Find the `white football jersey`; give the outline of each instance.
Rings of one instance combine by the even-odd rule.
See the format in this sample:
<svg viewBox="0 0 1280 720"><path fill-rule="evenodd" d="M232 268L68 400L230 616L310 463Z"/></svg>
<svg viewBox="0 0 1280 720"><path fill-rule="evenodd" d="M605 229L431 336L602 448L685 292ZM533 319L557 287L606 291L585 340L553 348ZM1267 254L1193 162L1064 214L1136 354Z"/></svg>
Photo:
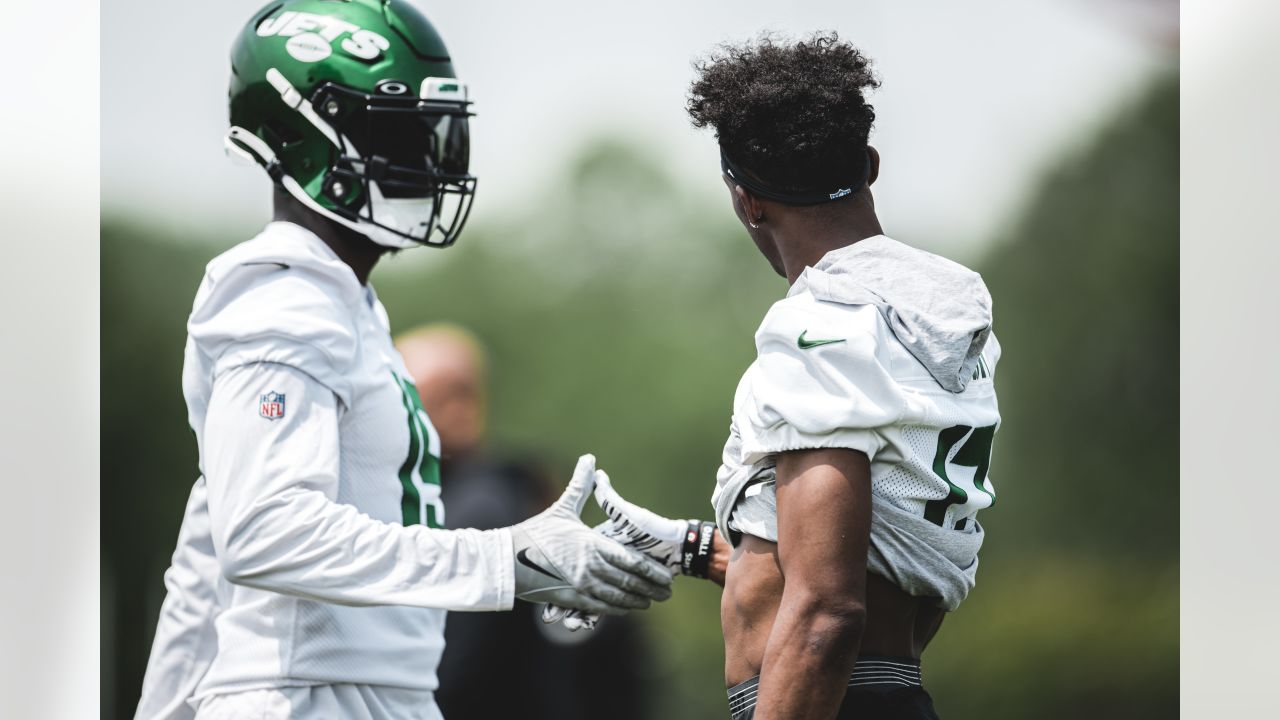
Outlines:
<svg viewBox="0 0 1280 720"><path fill-rule="evenodd" d="M988 472L994 436L1000 421L993 379L1001 351L993 333L983 328L984 344L971 362L972 374L960 393L946 390L894 333L882 307L868 303L839 301L839 292L814 292L824 271L841 262L851 263L852 247L842 256L834 253L799 279L788 297L773 305L755 335L758 355L737 386L730 432L712 500L721 531L727 538L741 532L777 541L776 500L772 478L776 452L815 448L851 448L865 453L870 461L873 505L870 569L888 577L913 594L943 597L943 606L955 607L972 585L982 533L975 514L995 503L996 492ZM867 248L894 242L881 237L867 241ZM896 244L891 252L921 253Z"/></svg>
<svg viewBox="0 0 1280 720"><path fill-rule="evenodd" d="M375 297L317 236L297 225L278 222L209 263L189 321L183 387L205 477L209 533L222 577L217 578L216 652L196 691L196 699L251 689L324 684L352 684L434 691L446 610L500 610L512 607L514 574L508 531L443 530L438 471L439 441L389 334L385 311Z"/></svg>
<svg viewBox="0 0 1280 720"><path fill-rule="evenodd" d="M218 594L229 590L228 584L220 582L221 573L214 549L209 521L205 481L200 477L192 487L171 564L164 576L166 596L161 608L139 702L135 712L135 720L192 720L196 710L188 704L212 662L217 650L215 620L227 598Z"/></svg>

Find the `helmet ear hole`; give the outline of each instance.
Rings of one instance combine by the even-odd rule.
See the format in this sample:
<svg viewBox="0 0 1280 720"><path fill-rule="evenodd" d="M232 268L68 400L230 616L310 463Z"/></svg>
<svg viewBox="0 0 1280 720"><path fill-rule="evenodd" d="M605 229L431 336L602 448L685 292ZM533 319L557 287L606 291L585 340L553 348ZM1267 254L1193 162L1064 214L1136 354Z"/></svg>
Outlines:
<svg viewBox="0 0 1280 720"><path fill-rule="evenodd" d="M283 149L302 140L302 135L288 126L269 119L263 123L263 133L267 142L274 147Z"/></svg>

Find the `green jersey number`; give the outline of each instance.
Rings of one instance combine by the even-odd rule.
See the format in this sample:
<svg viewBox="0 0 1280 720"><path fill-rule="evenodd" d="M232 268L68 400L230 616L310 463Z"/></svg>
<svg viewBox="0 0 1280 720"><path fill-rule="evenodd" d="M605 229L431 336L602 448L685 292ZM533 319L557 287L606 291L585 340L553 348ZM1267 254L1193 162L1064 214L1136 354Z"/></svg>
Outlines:
<svg viewBox="0 0 1280 720"><path fill-rule="evenodd" d="M399 471L399 477L402 487L402 521L404 525L423 524L433 528L442 528L444 521L444 507L441 496L439 459L432 451L438 452L439 442L423 408L420 398L413 384L396 375L395 379L402 392L402 399L408 419L409 447L408 454Z"/></svg>
<svg viewBox="0 0 1280 720"><path fill-rule="evenodd" d="M947 484L949 492L945 498L927 502L924 518L942 527L947 509L951 506L968 502L969 492L953 483L947 470L948 465L974 468L973 486L991 498L991 505L995 504L995 493L985 486L990 462L996 425L976 428L970 426L958 425L943 430L939 433L938 444L932 468L935 474ZM954 457L948 462L952 449L959 445Z"/></svg>

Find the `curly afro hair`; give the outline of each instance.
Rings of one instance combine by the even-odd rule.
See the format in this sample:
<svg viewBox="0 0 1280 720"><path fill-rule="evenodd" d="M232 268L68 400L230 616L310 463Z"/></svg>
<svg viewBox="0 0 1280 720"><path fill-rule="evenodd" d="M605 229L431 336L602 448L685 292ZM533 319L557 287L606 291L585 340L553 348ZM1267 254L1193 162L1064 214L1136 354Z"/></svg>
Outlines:
<svg viewBox="0 0 1280 720"><path fill-rule="evenodd" d="M696 127L713 127L721 148L732 162L771 187L790 192L813 191L846 183L863 166L869 134L875 118L874 109L865 99L865 92L880 86L871 69L871 61L834 32L817 32L796 43L767 33L742 44L725 44L694 65L698 75L690 88L687 109Z"/></svg>

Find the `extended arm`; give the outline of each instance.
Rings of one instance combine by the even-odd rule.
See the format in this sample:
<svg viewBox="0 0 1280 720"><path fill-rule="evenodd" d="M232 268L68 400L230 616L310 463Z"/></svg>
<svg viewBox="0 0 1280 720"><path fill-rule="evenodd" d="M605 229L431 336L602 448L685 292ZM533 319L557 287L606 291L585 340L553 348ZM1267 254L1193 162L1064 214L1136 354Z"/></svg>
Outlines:
<svg viewBox="0 0 1280 720"><path fill-rule="evenodd" d="M498 610L511 607L513 597L531 591L606 613L647 606L649 597L663 597L670 577L664 569L620 547L603 545L572 513L585 501L594 476L594 460L585 457L565 499L543 514L512 529L454 531L381 522L338 500L340 405L331 391L307 374L285 365L253 364L226 371L214 384L203 435L212 534L220 568L231 583L345 605L403 605L459 610ZM256 411L257 395L270 390L288 397L288 413L277 421L260 418ZM513 543L559 577L516 571Z"/></svg>
<svg viewBox="0 0 1280 720"><path fill-rule="evenodd" d="M674 573L706 578L723 587L732 549L712 523L696 520L676 520L664 517L624 499L613 487L608 475L602 471L597 474L596 501L610 518L595 528L597 532L643 553L666 566ZM580 611L571 611L549 604L543 611L543 622L551 623L561 620L569 631L594 628L600 616Z"/></svg>
<svg viewBox="0 0 1280 720"><path fill-rule="evenodd" d="M710 540L706 548L699 548L696 540L691 544L695 546L690 551L704 555L702 559L706 564L706 574L694 577L704 577L722 588L725 584L726 573L732 553L731 545L720 535L719 530L699 521L688 522L709 532ZM550 604L543 608L543 622L552 623L560 620L568 630L594 629L600 615L578 610L571 610ZM597 526L594 531L633 547L637 545L618 529L619 523L612 519ZM667 551L651 546L645 552L651 557L664 562L670 556ZM682 570L682 562L668 562L668 566L677 574ZM684 545L684 540L670 543L673 550L681 550L677 545ZM655 515L659 520L684 525L684 521L672 521Z"/></svg>
<svg viewBox="0 0 1280 720"><path fill-rule="evenodd" d="M759 720L832 718L842 700L858 653L865 622L866 561L870 528L870 468L866 454L843 448L784 452L778 455L777 476L778 554L785 583L781 603L765 648L755 718Z"/></svg>

